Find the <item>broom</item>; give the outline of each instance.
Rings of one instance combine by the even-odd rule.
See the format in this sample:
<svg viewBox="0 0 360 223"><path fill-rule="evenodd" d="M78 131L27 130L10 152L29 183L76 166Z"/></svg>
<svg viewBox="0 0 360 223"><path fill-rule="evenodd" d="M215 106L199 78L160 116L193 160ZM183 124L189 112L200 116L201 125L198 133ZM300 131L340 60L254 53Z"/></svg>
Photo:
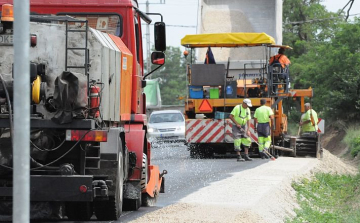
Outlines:
<svg viewBox="0 0 360 223"><path fill-rule="evenodd" d="M266 154L269 155L271 160L275 161L277 159L275 157L271 155L268 151L264 149L263 152L264 150Z"/></svg>

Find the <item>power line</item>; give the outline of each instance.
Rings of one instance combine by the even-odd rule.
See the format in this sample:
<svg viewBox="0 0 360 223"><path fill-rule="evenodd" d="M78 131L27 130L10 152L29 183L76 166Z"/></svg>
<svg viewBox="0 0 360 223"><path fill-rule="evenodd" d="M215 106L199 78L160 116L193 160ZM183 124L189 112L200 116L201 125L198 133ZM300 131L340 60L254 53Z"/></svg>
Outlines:
<svg viewBox="0 0 360 223"><path fill-rule="evenodd" d="M285 22L284 25L292 24L293 25L308 23L319 22L319 21L332 20L336 19L343 18L343 16L338 16L336 17L325 18L319 19L314 19L301 21L289 22ZM360 13L356 13L356 14L347 15L346 19L347 18L350 16L353 16L360 15Z"/></svg>

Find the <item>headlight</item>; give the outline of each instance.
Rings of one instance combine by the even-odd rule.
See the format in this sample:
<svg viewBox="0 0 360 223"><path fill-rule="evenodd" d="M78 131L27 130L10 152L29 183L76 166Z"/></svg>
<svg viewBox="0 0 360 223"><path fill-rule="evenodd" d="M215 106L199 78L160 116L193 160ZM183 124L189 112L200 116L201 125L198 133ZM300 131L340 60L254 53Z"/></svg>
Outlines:
<svg viewBox="0 0 360 223"><path fill-rule="evenodd" d="M155 128L150 128L152 127L148 128L148 132L150 133L157 132L157 129Z"/></svg>

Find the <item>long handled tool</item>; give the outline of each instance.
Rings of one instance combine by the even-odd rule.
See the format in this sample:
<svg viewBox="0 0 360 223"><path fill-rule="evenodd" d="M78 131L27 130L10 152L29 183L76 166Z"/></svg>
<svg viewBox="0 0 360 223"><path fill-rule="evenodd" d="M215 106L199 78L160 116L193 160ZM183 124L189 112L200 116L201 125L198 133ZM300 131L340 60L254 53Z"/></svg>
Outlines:
<svg viewBox="0 0 360 223"><path fill-rule="evenodd" d="M273 161L274 161L277 159L267 151L264 149L265 153L271 157L269 158ZM259 143L258 142L257 143L255 139L250 136L252 135L248 136L253 140L254 140L254 141L256 144L257 145L260 147ZM247 135L245 129L242 129L245 131L245 135Z"/></svg>
<svg viewBox="0 0 360 223"><path fill-rule="evenodd" d="M268 155L269 155L271 160L275 161L277 159L269 153L266 149L262 150Z"/></svg>
<svg viewBox="0 0 360 223"><path fill-rule="evenodd" d="M266 154L269 155L271 160L274 161L276 160L276 158L270 154L267 150L264 149L263 152L264 150ZM260 147L259 143L258 142L257 143L255 139L251 137L251 136L250 134L250 138L252 138L255 143Z"/></svg>

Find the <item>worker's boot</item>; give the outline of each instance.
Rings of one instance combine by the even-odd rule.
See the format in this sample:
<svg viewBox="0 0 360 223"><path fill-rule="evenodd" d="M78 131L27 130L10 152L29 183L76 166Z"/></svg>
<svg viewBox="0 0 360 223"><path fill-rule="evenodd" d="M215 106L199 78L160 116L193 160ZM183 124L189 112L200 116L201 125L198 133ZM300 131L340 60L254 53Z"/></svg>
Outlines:
<svg viewBox="0 0 360 223"><path fill-rule="evenodd" d="M270 158L266 152L263 152L264 157L265 159L269 159Z"/></svg>
<svg viewBox="0 0 360 223"><path fill-rule="evenodd" d="M245 160L240 156L242 155L238 155L237 157L237 161L240 162L244 162Z"/></svg>
<svg viewBox="0 0 360 223"><path fill-rule="evenodd" d="M265 159L265 153L263 152L259 152L260 154L261 159Z"/></svg>
<svg viewBox="0 0 360 223"><path fill-rule="evenodd" d="M267 159L271 158L270 157L268 153L268 149L265 148L264 150L265 158Z"/></svg>
<svg viewBox="0 0 360 223"><path fill-rule="evenodd" d="M249 154L245 154L244 158L246 162L247 161L252 161L252 159L247 155Z"/></svg>

